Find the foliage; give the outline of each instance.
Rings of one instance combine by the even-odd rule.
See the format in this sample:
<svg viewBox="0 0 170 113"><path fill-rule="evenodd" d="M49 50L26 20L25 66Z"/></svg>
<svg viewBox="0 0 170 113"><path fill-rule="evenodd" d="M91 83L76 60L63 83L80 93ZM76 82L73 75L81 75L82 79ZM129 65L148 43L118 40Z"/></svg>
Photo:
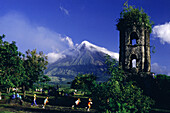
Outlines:
<svg viewBox="0 0 170 113"><path fill-rule="evenodd" d="M118 19L117 28L119 31L124 29L125 28L131 27L135 25L137 27L138 27L144 26L146 29L147 27L150 33L152 32L152 27L153 23L154 22L150 21L150 17L146 14L142 8L141 9L137 8L133 7L135 6L130 6L126 5L126 7L124 7L122 12L120 14L120 18Z"/></svg>
<svg viewBox="0 0 170 113"><path fill-rule="evenodd" d="M156 48L154 44L152 47L151 45L151 53L156 53Z"/></svg>
<svg viewBox="0 0 170 113"><path fill-rule="evenodd" d="M164 80L170 80L170 76L163 74L157 74L155 78L157 79Z"/></svg>
<svg viewBox="0 0 170 113"><path fill-rule="evenodd" d="M82 89L86 91L90 91L92 87L93 83L94 81L95 83L96 78L97 77L92 74L81 74L76 77L75 78L72 83L71 86L71 88L78 89Z"/></svg>
<svg viewBox="0 0 170 113"><path fill-rule="evenodd" d="M50 79L47 75L43 75L40 79L40 84L44 89L44 85L45 87L49 82L50 80L51 82L51 77Z"/></svg>
<svg viewBox="0 0 170 113"><path fill-rule="evenodd" d="M44 75L44 70L46 69L46 65L48 64L47 60L47 56L44 55L43 52L39 52L39 54L36 53L36 49L32 51L28 50L27 52L26 50L26 56L20 52L19 52L15 42L13 40L12 43L5 41L2 40L5 38L5 35L1 35L3 36L0 36L0 85L1 89L7 89L8 94L9 93L11 87L23 87L23 91L25 91L25 88L32 88L34 83L42 82L46 83L50 80L48 76ZM8 90L9 88L9 91Z"/></svg>
<svg viewBox="0 0 170 113"><path fill-rule="evenodd" d="M46 75L43 75L41 79L40 78L40 82L46 83L52 80Z"/></svg>
<svg viewBox="0 0 170 113"><path fill-rule="evenodd" d="M94 101L97 108L100 112L105 112L109 113L114 112L118 113L145 112L149 112L149 111L154 103L154 102L151 98L144 95L143 96L143 92L138 86L134 85L137 84L129 80L127 82L127 78L126 75L118 66L118 62L114 59L112 59L108 56L106 56L106 61L108 73L109 75L110 73L111 77L107 82L105 82L98 84L95 80L92 75L88 74L82 75L78 75L72 83L72 88L81 89L91 91L91 95Z"/></svg>
<svg viewBox="0 0 170 113"><path fill-rule="evenodd" d="M161 95L164 94L164 96L169 93L168 92L170 89L170 76L168 76L164 74L159 74L157 75L156 75L155 79L158 86L157 90L162 93L161 94Z"/></svg>
<svg viewBox="0 0 170 113"><path fill-rule="evenodd" d="M47 60L47 56L44 55L43 52L39 52L39 54L37 54L36 49L31 51L30 50L26 51L26 58L24 58L24 64L25 72L28 77L28 79L26 79L23 85L27 86L31 88L33 88L33 84L36 83L40 82L41 79L41 82L45 82L49 81L49 77L48 79L45 75L44 77L44 70L48 67L46 67L48 63Z"/></svg>
<svg viewBox="0 0 170 113"><path fill-rule="evenodd" d="M6 42L8 41L3 41L3 38L5 38L5 35L1 36L0 37L0 85L4 86L2 87L4 88L17 87L21 85L21 80L23 76L24 78L25 74L23 64L22 57L22 53L17 50L18 49L15 42L13 41L12 43Z"/></svg>
<svg viewBox="0 0 170 113"><path fill-rule="evenodd" d="M94 87L92 91L92 96L94 100L95 100L98 107L99 111L104 112L109 112L109 113L113 112L120 113L143 112L147 112L151 109L151 105L154 103L152 99L151 98L144 95L143 96L143 92L141 89L134 85L132 81L128 82L124 80L127 80L125 79L126 77L123 71L120 68L119 69L117 64L115 64L115 60L113 59L112 61L108 56L106 62L108 65L108 71L112 77L111 77L109 81L99 84L95 84L93 85Z"/></svg>

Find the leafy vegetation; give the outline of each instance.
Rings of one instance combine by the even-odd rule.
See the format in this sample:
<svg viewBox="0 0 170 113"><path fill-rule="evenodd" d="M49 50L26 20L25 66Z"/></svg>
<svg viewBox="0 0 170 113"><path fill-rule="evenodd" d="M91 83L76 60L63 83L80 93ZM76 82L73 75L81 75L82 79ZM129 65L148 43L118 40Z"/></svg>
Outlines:
<svg viewBox="0 0 170 113"><path fill-rule="evenodd" d="M143 26L148 29L151 34L152 30L152 27L153 23L154 22L150 21L150 17L146 14L142 8L141 9L137 8L133 7L135 6L130 6L126 5L123 10L120 14L120 18L118 20L117 28L119 31L124 29L130 27L130 28L135 25L136 27L140 27Z"/></svg>
<svg viewBox="0 0 170 113"><path fill-rule="evenodd" d="M164 74L157 74L155 77L154 82L155 80L154 89L154 93L153 98L155 99L156 103L156 108L166 109L170 110L169 108L170 104L169 102L170 98L170 76L168 76Z"/></svg>
<svg viewBox="0 0 170 113"><path fill-rule="evenodd" d="M44 75L44 70L45 70L48 63L47 60L47 56L44 55L43 52L39 52L39 54L37 54L36 49L32 51L28 50L27 52L26 50L26 56L20 52L19 52L15 42L10 43L2 40L5 38L5 35L1 35L3 36L0 36L0 88L0 92L4 89L6 89L6 92L9 93L11 88L17 87L22 87L24 95L25 98L25 90L33 87L35 83L45 82L45 83L49 81L51 79L47 78L49 77Z"/></svg>
<svg viewBox="0 0 170 113"><path fill-rule="evenodd" d="M24 59L23 67L24 65L25 72L27 76L28 77L25 77L22 83L23 89L24 94L25 92L25 87L26 89L30 88L33 88L34 84L34 83L45 82L49 81L50 80L48 76L44 75L44 70L48 67L46 67L48 63L47 60L47 56L44 55L43 52L39 52L39 54L37 54L36 49L32 51L29 51L31 50L26 51L26 59L24 56L23 60Z"/></svg>
<svg viewBox="0 0 170 113"><path fill-rule="evenodd" d="M91 91L91 89L94 81L95 83L96 79L96 76L95 76L92 74L81 74L76 77L75 78L72 83L71 86L71 88L76 89L81 89L85 91Z"/></svg>
<svg viewBox="0 0 170 113"><path fill-rule="evenodd" d="M126 77L124 72L119 68L117 63L114 59L110 59L110 57L107 57L106 63L108 66L108 72L111 76L111 78L106 82L100 83L94 82L96 81L92 78L90 79L89 77L94 77L89 75L88 75L88 83L86 80L87 75L82 76L82 75L77 77L74 81L74 84L81 84L80 86L82 86L82 84L83 82L83 87L82 87L78 87L83 89L86 88L88 89L85 89L91 92L91 96L95 102L96 103L96 107L99 111L104 112L110 113L113 112L119 113L144 112L149 112L149 111L154 103L154 101L149 97L144 95L142 90L138 87L136 85L135 86L133 81L126 81Z"/></svg>
<svg viewBox="0 0 170 113"><path fill-rule="evenodd" d="M23 64L22 57L22 53L17 50L18 49L14 41L11 43L10 43L6 41L1 40L6 37L5 36L5 35L1 36L0 37L0 85L2 88L7 89L7 92L9 92L9 88L12 87L17 87L21 85L21 78L25 76Z"/></svg>

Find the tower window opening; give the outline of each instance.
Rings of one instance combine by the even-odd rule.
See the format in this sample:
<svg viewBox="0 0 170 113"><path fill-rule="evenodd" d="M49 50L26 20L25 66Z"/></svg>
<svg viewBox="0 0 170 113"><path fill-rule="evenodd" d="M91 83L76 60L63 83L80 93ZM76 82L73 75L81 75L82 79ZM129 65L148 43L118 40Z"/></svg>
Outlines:
<svg viewBox="0 0 170 113"><path fill-rule="evenodd" d="M136 59L133 59L132 62L132 68L136 68Z"/></svg>
<svg viewBox="0 0 170 113"><path fill-rule="evenodd" d="M136 44L136 39L133 39L132 41L132 45L136 45L137 43Z"/></svg>
<svg viewBox="0 0 170 113"><path fill-rule="evenodd" d="M134 53L131 57L130 68L137 68L137 58L135 54Z"/></svg>
<svg viewBox="0 0 170 113"><path fill-rule="evenodd" d="M136 32L132 32L130 36L130 44L132 45L136 45L137 43L138 37Z"/></svg>

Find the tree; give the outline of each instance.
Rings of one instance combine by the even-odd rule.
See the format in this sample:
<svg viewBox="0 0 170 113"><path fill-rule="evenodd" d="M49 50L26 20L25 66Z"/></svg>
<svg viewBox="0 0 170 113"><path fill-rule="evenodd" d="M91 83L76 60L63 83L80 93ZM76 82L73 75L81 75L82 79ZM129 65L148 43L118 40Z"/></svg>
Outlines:
<svg viewBox="0 0 170 113"><path fill-rule="evenodd" d="M107 81L100 84L95 84L93 85L92 96L95 101L97 105L96 105L99 110L99 111L104 112L110 112L108 113L114 112L118 113L145 112L149 112L150 109L154 102L153 101L151 98L144 95L143 96L143 91L135 85L134 86L133 81L126 81L126 77L127 78L125 74L118 66L118 65L114 59L109 59L111 58L107 56L106 64L108 65L108 72L111 76L110 80Z"/></svg>
<svg viewBox="0 0 170 113"><path fill-rule="evenodd" d="M76 76L71 85L71 88L77 89L81 89L85 91L91 91L91 89L94 81L95 83L96 79L96 75L95 77L93 74L78 74L80 75Z"/></svg>
<svg viewBox="0 0 170 113"><path fill-rule="evenodd" d="M158 85L157 90L158 91L162 93L160 95L164 96L168 94L170 89L170 76L168 76L164 74L157 74L155 78L157 85Z"/></svg>
<svg viewBox="0 0 170 113"><path fill-rule="evenodd" d="M18 49L15 42L13 40L12 43L6 42L8 41L3 41L3 38L5 38L5 35L1 35L3 36L0 36L0 85L7 89L7 93L10 92L10 87L17 87L21 84L20 80L21 76L24 76L24 68L22 64L23 64L21 57L22 57L22 53L18 51Z"/></svg>
<svg viewBox="0 0 170 113"><path fill-rule="evenodd" d="M0 90L3 88L3 89L7 89L7 93L10 92L10 88L13 87L22 87L24 95L24 98L26 93L26 88L32 88L34 84L34 83L43 82L47 83L50 80L48 76L44 75L44 71L47 67L45 66L48 64L47 60L47 56L44 55L43 52L39 52L39 54L36 53L36 49L32 51L28 50L27 52L26 50L26 56L20 52L18 51L18 47L16 46L16 42L12 41L12 43L6 42L8 41L3 41L3 38L5 38L5 35L1 35L3 36L0 36L0 87L2 87Z"/></svg>
<svg viewBox="0 0 170 113"><path fill-rule="evenodd" d="M51 77L50 79L47 75L43 75L40 79L40 84L43 88L47 85L50 80L51 82Z"/></svg>
<svg viewBox="0 0 170 113"><path fill-rule="evenodd" d="M46 75L43 75L41 79L40 77L40 82L45 83L45 84L49 82L50 81L52 80Z"/></svg>
<svg viewBox="0 0 170 113"><path fill-rule="evenodd" d="M38 55L35 48L34 50L30 51L31 50L26 51L26 56L23 58L24 62L25 73L28 77L22 85L23 85L23 92L25 92L25 88L33 88L34 83L36 83L40 82L40 80L44 75L44 70L48 67L46 67L48 63L47 58L48 57L44 55L43 52L39 52L39 53Z"/></svg>

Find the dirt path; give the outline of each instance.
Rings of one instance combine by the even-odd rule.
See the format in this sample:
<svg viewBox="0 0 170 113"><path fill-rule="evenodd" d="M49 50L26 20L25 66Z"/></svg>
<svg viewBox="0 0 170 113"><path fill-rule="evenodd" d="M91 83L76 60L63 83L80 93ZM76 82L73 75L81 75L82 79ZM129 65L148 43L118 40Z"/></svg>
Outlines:
<svg viewBox="0 0 170 113"><path fill-rule="evenodd" d="M47 105L46 108L47 109L42 109L42 106L41 105L37 106L35 106L31 107L30 105L26 105L26 103L24 106L20 105L12 104L0 104L0 111L6 111L18 113L86 113L86 112L90 113L94 113L97 111L93 109L92 108L90 112L86 111L86 109L85 108L81 108L73 109L70 107L54 106Z"/></svg>

